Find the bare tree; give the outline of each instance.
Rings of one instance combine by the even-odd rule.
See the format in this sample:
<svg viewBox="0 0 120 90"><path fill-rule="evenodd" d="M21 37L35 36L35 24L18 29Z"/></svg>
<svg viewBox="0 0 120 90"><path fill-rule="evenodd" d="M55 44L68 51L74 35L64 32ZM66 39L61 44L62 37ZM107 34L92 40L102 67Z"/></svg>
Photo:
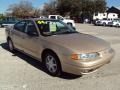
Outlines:
<svg viewBox="0 0 120 90"><path fill-rule="evenodd" d="M44 15L57 14L56 5L57 7L57 2L54 0L49 3L45 3L43 7L42 14Z"/></svg>
<svg viewBox="0 0 120 90"><path fill-rule="evenodd" d="M37 9L34 9L33 13L33 17L40 17L41 13L41 10L36 8Z"/></svg>
<svg viewBox="0 0 120 90"><path fill-rule="evenodd" d="M22 1L18 4L16 4L10 5L8 11L10 11L13 17L14 16L22 18L21 17L23 18L26 17L31 17L33 15L33 11L34 9L32 5L32 3L30 3L30 2L25 0L24 2L24 0Z"/></svg>

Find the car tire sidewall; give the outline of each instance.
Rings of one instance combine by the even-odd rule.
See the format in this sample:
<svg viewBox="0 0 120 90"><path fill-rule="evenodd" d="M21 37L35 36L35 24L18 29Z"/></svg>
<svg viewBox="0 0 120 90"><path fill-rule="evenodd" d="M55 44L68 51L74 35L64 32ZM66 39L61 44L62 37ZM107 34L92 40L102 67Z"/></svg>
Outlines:
<svg viewBox="0 0 120 90"><path fill-rule="evenodd" d="M12 52L16 51L14 49L14 47L13 43L11 39L8 39L8 46L10 51Z"/></svg>
<svg viewBox="0 0 120 90"><path fill-rule="evenodd" d="M103 26L106 26L106 23L103 23Z"/></svg>
<svg viewBox="0 0 120 90"><path fill-rule="evenodd" d="M43 62L44 67L48 74L49 74L55 77L58 76L62 75L61 74L61 66L60 62L58 58L54 53L50 52L48 53L47 53L44 55ZM46 63L46 59L48 55L49 57L49 55L53 57L54 57L54 58L56 62L57 68L56 72L52 73L48 70Z"/></svg>

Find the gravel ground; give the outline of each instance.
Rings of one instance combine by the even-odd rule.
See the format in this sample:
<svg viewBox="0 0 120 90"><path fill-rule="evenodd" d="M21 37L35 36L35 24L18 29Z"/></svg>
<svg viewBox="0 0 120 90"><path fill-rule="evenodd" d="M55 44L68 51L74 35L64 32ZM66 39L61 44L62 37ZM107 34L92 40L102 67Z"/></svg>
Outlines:
<svg viewBox="0 0 120 90"><path fill-rule="evenodd" d="M19 52L18 52L14 54L8 51L8 50L5 37L4 28L0 28L0 90L120 90L120 46L120 28L109 27L95 26L87 24L76 24L76 26L77 30L83 33L89 34L102 38L111 43L111 45L117 54L115 56L111 63L104 66L98 70L98 71L91 74L86 75L79 77L81 76L77 76L69 74L64 73L64 75L60 77L53 77L44 72L44 70L39 62Z"/></svg>

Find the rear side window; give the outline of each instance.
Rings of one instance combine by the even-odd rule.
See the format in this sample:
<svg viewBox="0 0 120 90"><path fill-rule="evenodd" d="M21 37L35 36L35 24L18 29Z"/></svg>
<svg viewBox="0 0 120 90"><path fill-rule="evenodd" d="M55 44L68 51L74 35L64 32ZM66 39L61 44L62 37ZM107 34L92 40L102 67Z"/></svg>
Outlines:
<svg viewBox="0 0 120 90"><path fill-rule="evenodd" d="M22 22L17 22L19 23L15 24L14 29L21 32L25 32L26 24L26 22L24 21L20 21Z"/></svg>
<svg viewBox="0 0 120 90"><path fill-rule="evenodd" d="M95 16L98 16L97 12L96 14L95 12Z"/></svg>
<svg viewBox="0 0 120 90"><path fill-rule="evenodd" d="M55 16L51 16L50 19L56 19L56 17Z"/></svg>
<svg viewBox="0 0 120 90"><path fill-rule="evenodd" d="M35 35L38 36L39 35L36 27L33 21L27 21L27 26L25 32L26 33L30 32Z"/></svg>

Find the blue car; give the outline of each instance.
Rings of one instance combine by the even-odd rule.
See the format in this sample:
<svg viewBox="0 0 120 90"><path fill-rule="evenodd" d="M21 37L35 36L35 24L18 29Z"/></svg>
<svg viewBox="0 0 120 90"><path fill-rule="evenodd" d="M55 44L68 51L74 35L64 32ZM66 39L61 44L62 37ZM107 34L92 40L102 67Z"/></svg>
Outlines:
<svg viewBox="0 0 120 90"><path fill-rule="evenodd" d="M3 18L0 22L0 27L11 26L18 22L19 20L15 18L11 17L5 17L7 18Z"/></svg>

